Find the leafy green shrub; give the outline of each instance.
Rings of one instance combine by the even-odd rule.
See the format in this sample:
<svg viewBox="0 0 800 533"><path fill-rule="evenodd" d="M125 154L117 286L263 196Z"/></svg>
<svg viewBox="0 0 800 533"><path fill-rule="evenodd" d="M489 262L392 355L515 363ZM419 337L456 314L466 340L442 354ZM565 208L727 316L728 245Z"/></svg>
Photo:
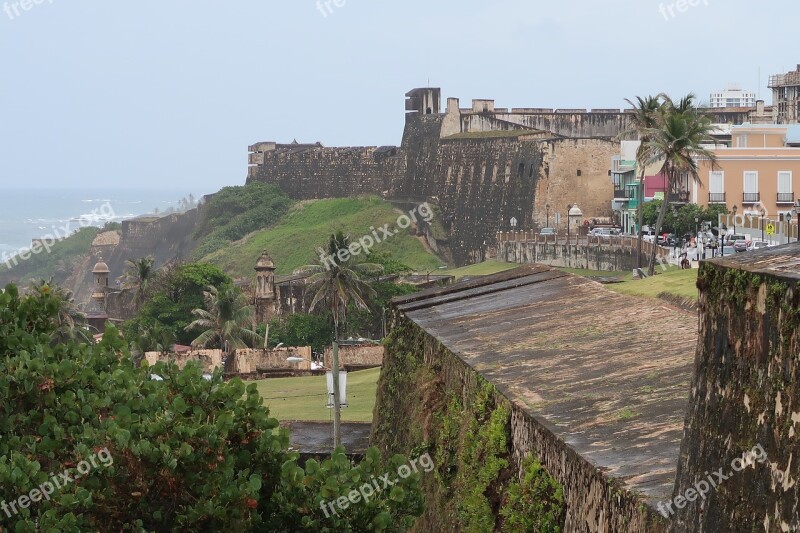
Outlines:
<svg viewBox="0 0 800 533"><path fill-rule="evenodd" d="M529 455L522 461L521 468L523 472L522 480L511 483L507 489L506 500L499 513L504 519L502 530L506 532L560 533L564 524L566 510L563 489L551 475L546 471L535 457Z"/></svg>
<svg viewBox="0 0 800 533"><path fill-rule="evenodd" d="M302 470L297 464L297 454L288 452L288 436L268 414L254 384L247 387L237 378L225 384L218 373L209 381L204 380L199 367L190 363L184 370L160 363L150 369L133 365L118 332L109 325L102 341L95 345L68 340L52 347L50 342L60 301L45 289L21 299L15 286L9 285L0 296L0 471L0 521L5 529L21 532L48 531L344 531L403 531L421 511L418 474L401 481L392 489L334 515L323 511L324 502L345 494L379 472L387 472L404 458L396 457L383 467L375 450L355 469L340 450L321 464L310 460ZM50 482L55 475L80 465L103 452L110 458L54 490L22 506L21 497ZM164 381L151 380L152 373L161 376Z"/></svg>

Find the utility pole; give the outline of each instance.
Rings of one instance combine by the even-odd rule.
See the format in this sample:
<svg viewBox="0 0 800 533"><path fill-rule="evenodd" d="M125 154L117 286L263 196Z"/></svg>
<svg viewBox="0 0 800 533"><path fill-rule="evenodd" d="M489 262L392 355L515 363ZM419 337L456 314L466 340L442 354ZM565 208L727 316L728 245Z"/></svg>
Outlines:
<svg viewBox="0 0 800 533"><path fill-rule="evenodd" d="M642 173L642 177L639 184L638 191L637 216L638 235L637 252L637 266L640 270L643 266L642 260L643 250L643 213L644 201L643 203L644 195L644 173Z"/></svg>
<svg viewBox="0 0 800 533"><path fill-rule="evenodd" d="M339 352L338 339L334 339L332 348L333 356L333 366L332 370L333 382L333 393L334 397L333 401L334 411L334 450L341 445L341 413L340 394L339 371Z"/></svg>

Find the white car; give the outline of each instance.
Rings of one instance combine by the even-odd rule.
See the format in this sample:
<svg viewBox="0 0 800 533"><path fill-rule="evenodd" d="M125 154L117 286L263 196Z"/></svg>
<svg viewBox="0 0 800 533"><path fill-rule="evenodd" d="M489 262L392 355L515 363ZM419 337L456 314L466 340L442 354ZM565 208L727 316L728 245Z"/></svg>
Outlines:
<svg viewBox="0 0 800 533"><path fill-rule="evenodd" d="M763 249L772 246L772 245L767 242L763 241L751 241L749 248L748 246L748 251Z"/></svg>

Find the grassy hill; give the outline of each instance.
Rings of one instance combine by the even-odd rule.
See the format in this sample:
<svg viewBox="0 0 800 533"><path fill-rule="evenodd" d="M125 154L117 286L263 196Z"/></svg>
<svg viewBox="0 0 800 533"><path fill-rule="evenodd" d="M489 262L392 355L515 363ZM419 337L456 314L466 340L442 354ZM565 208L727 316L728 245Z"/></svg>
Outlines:
<svg viewBox="0 0 800 533"><path fill-rule="evenodd" d="M232 276L246 278L252 276L255 262L263 250L267 250L275 262L278 274L291 274L296 267L320 261L315 249L324 244L331 233L340 229L351 236L353 241L371 233L371 228L378 228L387 223L393 227L400 213L393 208L391 204L376 197L363 197L344 199L330 199L302 202L294 205L282 219L270 228L257 231L228 247L205 256L201 260L215 264ZM376 246L373 251L389 251L394 259L418 270L429 268L436 269L442 262L426 250L421 241L406 231L402 231Z"/></svg>

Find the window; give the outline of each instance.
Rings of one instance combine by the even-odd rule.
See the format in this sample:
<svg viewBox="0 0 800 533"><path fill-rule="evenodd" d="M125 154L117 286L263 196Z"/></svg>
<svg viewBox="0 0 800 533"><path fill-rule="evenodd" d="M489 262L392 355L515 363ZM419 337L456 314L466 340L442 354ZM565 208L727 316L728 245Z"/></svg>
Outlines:
<svg viewBox="0 0 800 533"><path fill-rule="evenodd" d="M794 195L792 189L792 171L782 171L778 173L778 180L777 203L794 203Z"/></svg>
<svg viewBox="0 0 800 533"><path fill-rule="evenodd" d="M778 173L778 193L792 193L792 172L788 171L783 171Z"/></svg>
<svg viewBox="0 0 800 533"><path fill-rule="evenodd" d="M760 196L758 192L758 172L752 171L746 171L744 174L744 186L743 203L755 203L760 201Z"/></svg>
<svg viewBox="0 0 800 533"><path fill-rule="evenodd" d="M709 178L709 203L725 203L724 180L724 171L711 171Z"/></svg>
<svg viewBox="0 0 800 533"><path fill-rule="evenodd" d="M745 171L744 174L744 193L758 193L758 173L754 171Z"/></svg>

